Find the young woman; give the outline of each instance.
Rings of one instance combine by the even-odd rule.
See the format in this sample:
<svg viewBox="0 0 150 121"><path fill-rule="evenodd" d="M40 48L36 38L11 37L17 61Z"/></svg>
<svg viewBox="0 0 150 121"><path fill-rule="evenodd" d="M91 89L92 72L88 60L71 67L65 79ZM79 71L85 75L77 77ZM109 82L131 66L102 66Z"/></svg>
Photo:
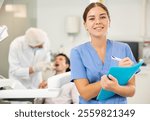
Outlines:
<svg viewBox="0 0 150 121"><path fill-rule="evenodd" d="M126 86L123 86L119 85L117 79L110 75L109 77L111 81L108 79L106 75L111 67L114 66L130 66L134 63L136 63L136 62L129 46L128 45L123 43L117 42L107 39L107 35L108 29L110 25L110 17L108 9L102 4L98 2L94 3L92 3L88 5L83 14L84 25L86 29L90 36L90 38L89 42L87 42L72 49L71 54L71 73L72 79L74 82L80 94L80 103L84 104L88 103L89 104L99 104L103 103L106 104L106 103L111 104L127 103L126 97L130 97L134 95L135 91L135 77L134 77L130 80ZM97 101L96 98L99 92L102 88L112 91L116 94L114 96L106 100L101 101ZM118 62L116 61L111 59L111 55L117 57L122 59Z"/></svg>

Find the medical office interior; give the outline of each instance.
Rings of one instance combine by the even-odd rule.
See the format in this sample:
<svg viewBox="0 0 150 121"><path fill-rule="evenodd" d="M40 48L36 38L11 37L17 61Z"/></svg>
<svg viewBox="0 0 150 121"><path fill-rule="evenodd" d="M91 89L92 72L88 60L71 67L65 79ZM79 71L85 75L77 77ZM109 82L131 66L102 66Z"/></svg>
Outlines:
<svg viewBox="0 0 150 121"><path fill-rule="evenodd" d="M90 2L90 0L37 0L0 0L2 5L0 11L0 26L5 25L7 26L8 36L7 38L0 42L0 74L8 80L8 71L9 67L8 60L9 47L11 42L17 37L24 34L27 29L31 27L36 27L42 29L47 32L48 36L50 40L50 48L49 48L51 59L53 59L53 56L58 53L64 53L69 56L71 48L79 44L86 42L89 36L84 28L82 18L82 14L85 8ZM110 11L111 21L110 29L108 33L109 39L117 41L121 41L129 44L132 50L137 61L140 59L144 59L144 64L141 68L141 72L136 76L136 92L134 97L128 98L128 103L135 104L150 104L150 93L149 89L150 83L150 23L149 25L150 17L150 0L102 0L109 10ZM0 96L0 100L4 100L2 96ZM12 89L8 91L14 90L16 89ZM18 93L16 90L16 95Z"/></svg>

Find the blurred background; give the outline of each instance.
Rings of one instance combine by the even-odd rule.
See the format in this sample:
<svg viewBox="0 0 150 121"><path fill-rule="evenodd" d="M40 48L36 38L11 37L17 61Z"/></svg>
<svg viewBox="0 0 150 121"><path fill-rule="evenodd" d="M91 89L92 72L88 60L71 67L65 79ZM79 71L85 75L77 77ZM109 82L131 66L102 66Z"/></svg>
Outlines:
<svg viewBox="0 0 150 121"><path fill-rule="evenodd" d="M60 1L54 0L0 0L1 5L3 1L0 11L0 25L6 25L8 28L8 32L9 36L4 41L0 42L0 74L8 78L8 67L9 69L8 60L9 44L17 37L24 34L26 30L30 27L37 27L42 29L47 32L48 36L50 40L50 46L51 57L57 53L62 52L69 56L71 48L88 40L88 35L83 25L82 16L83 12L85 8L92 0L58 0ZM109 8L111 18L111 22L110 29L108 33L110 39L117 41L121 41L125 42L129 44L132 50L137 61L141 58L143 58L146 66L142 68L147 68L143 72L144 76L140 77L140 82L136 85L142 88L149 89L146 85L150 84L148 81L149 76L147 75L150 74L149 68L150 58L150 23L149 25L150 17L150 0L100 0ZM130 100L132 104L132 102L136 101L140 103L141 99L144 103L150 103L150 98L147 96L145 100L135 96L135 100ZM141 80L145 80L145 85L140 85L144 82ZM147 91L146 95L150 95ZM141 95L145 95L145 94L141 93Z"/></svg>

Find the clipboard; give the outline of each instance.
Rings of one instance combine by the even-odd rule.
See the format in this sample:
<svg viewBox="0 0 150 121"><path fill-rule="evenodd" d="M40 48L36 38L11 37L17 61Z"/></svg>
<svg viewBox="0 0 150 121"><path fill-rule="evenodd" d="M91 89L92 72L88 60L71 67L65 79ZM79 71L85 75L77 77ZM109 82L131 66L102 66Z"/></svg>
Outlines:
<svg viewBox="0 0 150 121"><path fill-rule="evenodd" d="M132 66L128 67L111 67L107 75L109 75L109 74L115 77L118 81L119 85L123 85L122 86L127 84L130 79L138 72L140 68L143 63L143 61L141 61L136 64ZM101 89L101 90L98 95L97 98L97 100L105 100L115 95L115 93L104 89Z"/></svg>

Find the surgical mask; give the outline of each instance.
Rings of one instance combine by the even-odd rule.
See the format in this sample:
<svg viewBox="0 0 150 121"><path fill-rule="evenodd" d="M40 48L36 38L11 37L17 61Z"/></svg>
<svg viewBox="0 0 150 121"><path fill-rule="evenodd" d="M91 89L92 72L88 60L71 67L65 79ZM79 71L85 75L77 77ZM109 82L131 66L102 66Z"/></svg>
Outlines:
<svg viewBox="0 0 150 121"><path fill-rule="evenodd" d="M36 55L37 52L43 49L44 48L33 48L34 55Z"/></svg>

